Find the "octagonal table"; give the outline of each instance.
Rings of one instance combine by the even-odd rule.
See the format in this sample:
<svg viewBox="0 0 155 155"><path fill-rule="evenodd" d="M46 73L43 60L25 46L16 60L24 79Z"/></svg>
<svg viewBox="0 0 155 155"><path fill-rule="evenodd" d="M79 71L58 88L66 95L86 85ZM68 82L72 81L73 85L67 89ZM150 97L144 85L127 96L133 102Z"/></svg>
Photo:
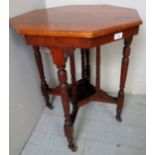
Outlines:
<svg viewBox="0 0 155 155"><path fill-rule="evenodd" d="M130 46L134 35L138 35L139 27L142 22L136 10L127 8L105 5L78 5L74 6L67 6L36 10L10 19L10 24L20 35L24 36L26 43L33 46L35 56L41 81L41 90L46 102L47 106L52 109L53 105L49 99L49 94L61 96L65 119L64 131L68 141L69 147L72 151L76 151L77 148L73 141L73 125L78 111L80 107L92 101L97 101L116 104L117 106L116 119L121 122L121 114L124 102L124 90L128 67L130 51ZM120 82L120 87L117 97L113 97L104 91L100 89L100 45L112 42L120 39L124 39L124 43ZM47 47L50 51L53 58L53 63L57 66L59 85L54 88L50 88L46 82L43 67L40 50L39 46ZM90 49L91 47L96 47L96 86L93 86L90 82L90 59L89 61ZM75 72L75 61L74 54L75 48L81 48L81 53L82 71L81 80L76 81ZM69 57L70 61L71 77L71 84L67 84L67 73L65 69L66 61ZM73 109L70 113L70 101L73 105Z"/></svg>

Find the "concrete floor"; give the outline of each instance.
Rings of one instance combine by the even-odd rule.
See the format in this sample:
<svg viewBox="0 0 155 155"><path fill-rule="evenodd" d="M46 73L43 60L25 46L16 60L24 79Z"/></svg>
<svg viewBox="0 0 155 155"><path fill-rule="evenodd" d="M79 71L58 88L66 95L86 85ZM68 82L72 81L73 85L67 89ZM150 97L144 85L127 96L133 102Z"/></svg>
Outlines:
<svg viewBox="0 0 155 155"><path fill-rule="evenodd" d="M145 134L146 130L145 126L146 122L145 112L146 108L145 100L145 96L126 95L124 108L123 113L123 122L120 123L115 120L115 112L116 108L115 105L107 104L102 104L98 102L93 102L87 105L82 107L79 112L75 124L75 129L74 133L75 141L78 147L78 151L74 153L69 150L67 146L67 142L64 136L63 129L64 120L62 107L60 98L58 97L55 98L54 103L55 108L52 111L47 108L45 108L41 118L32 134L21 155L146 155L145 144L146 139Z"/></svg>

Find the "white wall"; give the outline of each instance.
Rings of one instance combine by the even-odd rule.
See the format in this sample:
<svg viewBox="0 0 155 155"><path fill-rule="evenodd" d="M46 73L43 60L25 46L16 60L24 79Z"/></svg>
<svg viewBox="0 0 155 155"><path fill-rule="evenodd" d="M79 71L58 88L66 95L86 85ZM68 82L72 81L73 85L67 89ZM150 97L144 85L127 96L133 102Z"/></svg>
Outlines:
<svg viewBox="0 0 155 155"><path fill-rule="evenodd" d="M134 37L132 48L130 63L127 81L126 86L126 91L127 93L140 94L145 94L145 88L146 88L145 84L146 76L145 77L146 71L146 65L145 56L146 58L145 37L146 39L145 32L146 28L145 23L146 22L145 17L145 0L92 0L56 0L45 0L46 2L46 7L50 7L67 5L72 4L108 4L121 6L133 8L137 9L141 17L144 22L140 29L139 35ZM117 91L119 87L119 77L121 61L122 53L123 41L120 41L113 43L102 46L102 64L101 76L102 74L101 81L101 88L103 88L108 91L113 92L117 92ZM93 54L96 54L92 51L91 61L92 63L92 82L94 83L95 79L94 75L95 67L95 59L93 59L95 55ZM78 72L76 76L79 78L80 74L80 66L78 64L77 72ZM78 58L77 60L79 64L80 60L79 53L76 53Z"/></svg>
<svg viewBox="0 0 155 155"><path fill-rule="evenodd" d="M40 82L39 77L34 59L32 48L26 45L23 39L18 35L10 28L10 41L9 45L10 51L10 103L10 155L19 155L28 139L33 129L40 117L45 105L43 98L40 91ZM10 17L12 17L31 10L39 8L44 7L44 0L10 0Z"/></svg>

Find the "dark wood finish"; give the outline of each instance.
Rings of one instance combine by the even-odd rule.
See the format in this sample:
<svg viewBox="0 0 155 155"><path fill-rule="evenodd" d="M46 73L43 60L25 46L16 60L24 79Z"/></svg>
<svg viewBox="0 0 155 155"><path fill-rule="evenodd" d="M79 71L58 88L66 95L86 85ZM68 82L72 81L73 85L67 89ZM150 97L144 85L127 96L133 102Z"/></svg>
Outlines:
<svg viewBox="0 0 155 155"><path fill-rule="evenodd" d="M35 57L39 73L41 81L41 90L46 102L47 107L50 107L48 108L53 109L53 105L54 104L50 103L50 98L48 93L49 87L47 84L47 81L46 83L44 72L43 65L41 57L41 54L38 46L33 46L34 52Z"/></svg>
<svg viewBox="0 0 155 155"><path fill-rule="evenodd" d="M121 73L120 82L120 89L118 94L117 105L117 112L116 119L119 121L123 120L121 118L121 114L124 103L124 89L127 75L129 60L130 50L130 46L132 41L132 37L129 38L125 39L124 42L123 56L122 61Z"/></svg>
<svg viewBox="0 0 155 155"><path fill-rule="evenodd" d="M86 77L89 81L90 79L90 49L86 49L85 55L86 57L86 65L85 67Z"/></svg>
<svg viewBox="0 0 155 155"><path fill-rule="evenodd" d="M92 95L95 93L95 87L92 85L90 83L88 79L84 78L85 79L79 79L81 80L77 81L77 105L79 101L83 100Z"/></svg>
<svg viewBox="0 0 155 155"><path fill-rule="evenodd" d="M81 74L82 78L85 78L85 56L84 49L81 49L81 70L82 76Z"/></svg>
<svg viewBox="0 0 155 155"><path fill-rule="evenodd" d="M71 90L73 92L69 93L73 95L71 95L72 98L73 110L71 115L72 123L74 123L78 110L77 103L77 91L76 80L75 73L76 75L75 62L73 50L70 54L70 63L71 75L71 79L72 83Z"/></svg>
<svg viewBox="0 0 155 155"><path fill-rule="evenodd" d="M77 101L76 100L76 77L75 76L76 72L75 67L75 62L73 50L71 54L70 52L70 65L71 75L72 89L73 102Z"/></svg>
<svg viewBox="0 0 155 155"><path fill-rule="evenodd" d="M69 148L73 149L72 150L72 151L76 151L77 147L74 145L73 140L73 126L71 117L70 112L70 103L69 105L70 99L68 89L67 78L67 74L65 68L65 58L63 49L59 48L51 48L51 53L53 57L53 61L56 65L58 69L58 77L60 89L60 93L63 105L65 119L65 123L64 128L65 135L67 138L69 144Z"/></svg>
<svg viewBox="0 0 155 155"><path fill-rule="evenodd" d="M96 49L96 91L98 92L100 89L100 49L99 45Z"/></svg>
<svg viewBox="0 0 155 155"><path fill-rule="evenodd" d="M117 106L116 120L121 121L121 114L124 102L124 90L127 74L130 50L130 46L133 36L138 34L140 25L143 23L136 10L132 9L105 5L95 5L93 6L87 5L85 6L68 6L45 9L38 10L27 13L10 19L10 25L20 34L24 36L26 43L34 47L35 55L40 75L42 92L45 98L47 105L51 106L49 102L49 94L61 96L64 112L65 120L64 131L69 144L69 148L73 151L77 149L73 142L73 125L79 108L84 105L90 103L90 101L97 101L111 103ZM100 88L100 46L104 44L116 41L124 38L124 46L122 62L120 82L120 87L117 98L111 96ZM50 49L53 59L54 64L56 64L58 71L58 75L59 85L54 88L50 89L46 83L39 49L39 45ZM90 48L96 47L96 87L90 83L90 63L89 59L90 55ZM76 72L75 67L74 48L81 48L81 62L82 78L77 81L75 76ZM71 78L71 84L67 84L67 73L65 69L67 58L70 58ZM70 111L70 101L73 105L73 112ZM117 39L116 34L122 34Z"/></svg>
<svg viewBox="0 0 155 155"><path fill-rule="evenodd" d="M86 78L90 80L90 60L89 62L90 56L90 49L81 49L81 64L82 78Z"/></svg>

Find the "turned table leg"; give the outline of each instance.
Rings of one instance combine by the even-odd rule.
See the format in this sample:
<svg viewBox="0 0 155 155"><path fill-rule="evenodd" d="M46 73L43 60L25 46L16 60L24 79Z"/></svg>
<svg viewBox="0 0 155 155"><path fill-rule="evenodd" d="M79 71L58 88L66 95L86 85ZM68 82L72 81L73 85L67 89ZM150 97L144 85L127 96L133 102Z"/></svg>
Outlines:
<svg viewBox="0 0 155 155"><path fill-rule="evenodd" d="M72 99L73 109L71 117L72 115L72 123L74 123L78 110L77 103L77 94L76 79L75 75L76 73L75 66L74 51L73 49L70 53L70 63L71 75L72 89Z"/></svg>
<svg viewBox="0 0 155 155"><path fill-rule="evenodd" d="M89 81L90 79L90 49L86 49L86 54L85 52L86 58L86 70L85 73L86 71L86 76Z"/></svg>
<svg viewBox="0 0 155 155"><path fill-rule="evenodd" d="M90 80L90 59L89 61L90 57L90 49L81 49L81 62L82 70L81 68L82 72L82 78L84 79L85 78L89 80Z"/></svg>
<svg viewBox="0 0 155 155"><path fill-rule="evenodd" d="M35 57L37 65L38 68L41 81L41 90L43 95L45 99L46 104L48 108L53 109L53 104L50 103L50 99L49 95L47 91L49 87L48 86L46 82L44 72L42 60L40 51L38 46L33 46L34 52Z"/></svg>
<svg viewBox="0 0 155 155"><path fill-rule="evenodd" d="M132 37L131 37L129 38L124 39L124 46L123 53L122 64L121 69L120 84L120 89L118 93L117 106L117 110L116 119L119 121L123 120L121 118L122 109L124 104L124 91L127 74L129 61L130 50L130 46L132 41Z"/></svg>
<svg viewBox="0 0 155 155"><path fill-rule="evenodd" d="M100 88L100 49L99 45L96 49L96 92L99 92Z"/></svg>
<svg viewBox="0 0 155 155"><path fill-rule="evenodd" d="M81 49L81 67L82 75L82 79L86 78L85 77L85 55L84 51L85 53L84 49Z"/></svg>
<svg viewBox="0 0 155 155"><path fill-rule="evenodd" d="M67 73L65 69L66 65L65 66L66 61L65 63L64 53L63 49L59 48L51 48L51 52L53 57L53 60L56 65L58 69L58 77L60 89L60 93L62 101L64 112L65 120L64 131L65 135L67 138L69 145L68 144L69 148L73 151L76 151L77 149L73 142L73 124L71 119L70 110L70 99L68 91L67 77Z"/></svg>

